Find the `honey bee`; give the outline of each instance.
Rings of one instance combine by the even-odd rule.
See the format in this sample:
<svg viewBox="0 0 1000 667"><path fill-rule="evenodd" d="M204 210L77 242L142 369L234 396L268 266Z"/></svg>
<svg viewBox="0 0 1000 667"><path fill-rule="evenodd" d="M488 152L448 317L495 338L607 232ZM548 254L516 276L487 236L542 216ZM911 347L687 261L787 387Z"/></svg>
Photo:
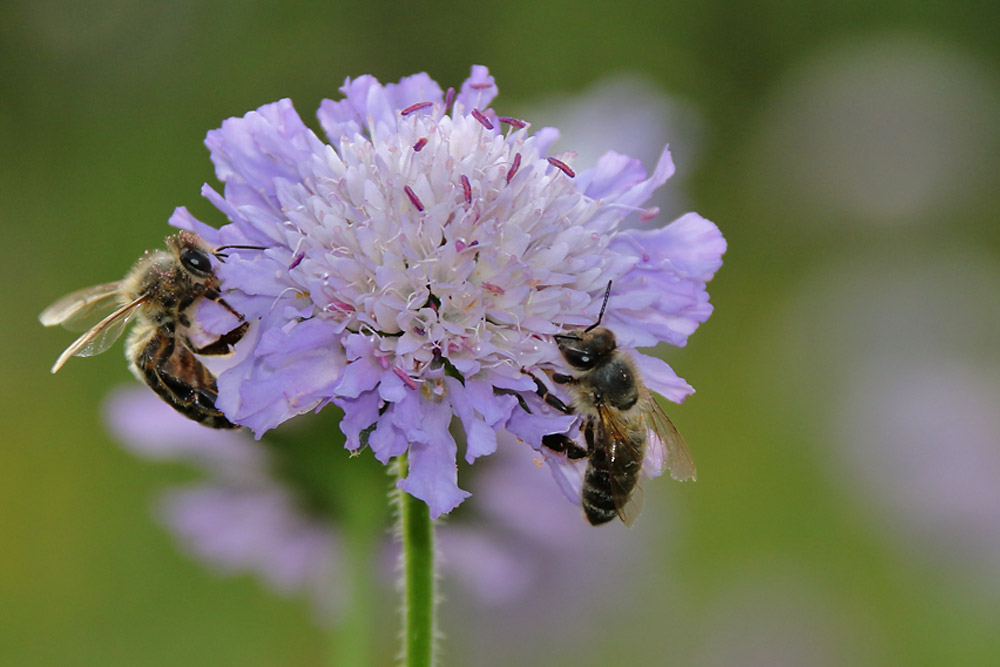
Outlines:
<svg viewBox="0 0 1000 667"><path fill-rule="evenodd" d="M578 373L574 376L557 373L549 374L552 380L569 388L575 400L574 406L568 406L555 396L535 377L539 393L549 405L567 414L580 413L586 449L564 434L545 435L541 443L550 449L566 453L570 459L588 458L582 490L582 507L591 525L601 525L617 517L631 527L641 510L642 496L638 483L647 448L654 447L653 458L664 462L675 480L683 481L696 479L695 466L687 445L671 421L642 382L634 362L617 347L616 338L611 330L599 326L608 303L611 286L610 281L597 322L581 331L553 336L556 344L567 364Z"/></svg>
<svg viewBox="0 0 1000 667"><path fill-rule="evenodd" d="M248 322L221 298L218 280L213 271L210 255L221 257L219 248L213 252L198 235L186 230L166 238L167 250L146 251L122 280L89 287L72 293L58 300L39 314L40 321L44 326L62 325L71 329L110 309L115 308L67 347L52 366L51 372L56 373L71 356L92 356L107 350L120 336L130 321L136 321L125 347L131 372L181 414L206 426L223 429L237 429L215 406L218 392L216 378L194 355L220 355L229 353L249 328ZM208 345L197 348L187 336L192 324L189 311L201 297L217 302L238 318L241 324Z"/></svg>

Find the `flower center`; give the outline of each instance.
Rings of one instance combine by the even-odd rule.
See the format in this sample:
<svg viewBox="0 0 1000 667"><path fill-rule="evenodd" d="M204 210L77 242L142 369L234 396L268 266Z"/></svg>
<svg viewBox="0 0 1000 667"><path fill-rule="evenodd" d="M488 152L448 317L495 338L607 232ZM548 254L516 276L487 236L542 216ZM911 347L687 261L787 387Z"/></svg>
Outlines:
<svg viewBox="0 0 1000 667"><path fill-rule="evenodd" d="M380 336L381 352L396 357L395 365L414 378L437 357L444 357L462 370L473 370L467 362L475 360L475 365L516 365L526 346L535 346L520 329L525 322L547 322L552 329L559 314L575 300L568 289L582 271L599 270L606 236L593 234L586 225L598 204L578 192L571 178L573 171L561 160L543 158L525 128L512 125L506 134L492 128L502 121L483 113L453 117L435 115L435 108L415 105L403 110L393 131L377 125L371 136L356 134L325 155L332 177L310 187L290 186L281 201L300 237L290 273L312 297L317 317L333 319L341 330Z"/></svg>

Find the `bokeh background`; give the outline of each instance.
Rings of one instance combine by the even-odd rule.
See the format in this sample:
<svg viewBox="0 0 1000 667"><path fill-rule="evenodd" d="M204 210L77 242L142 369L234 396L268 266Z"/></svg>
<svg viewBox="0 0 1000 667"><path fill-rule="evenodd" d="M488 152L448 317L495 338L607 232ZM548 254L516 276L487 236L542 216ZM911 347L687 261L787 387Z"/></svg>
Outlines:
<svg viewBox="0 0 1000 667"><path fill-rule="evenodd" d="M73 361L55 378L46 369L73 335L39 327L36 313L65 291L118 278L143 249L160 245L173 207L185 204L204 220L222 221L197 193L214 175L201 139L224 119L286 96L314 128L313 110L348 77L370 72L386 82L423 70L446 86L460 84L473 62L489 66L500 87L496 110L569 129L559 147L586 153L607 133L620 133L606 145L648 157L669 140L679 168L662 204L665 212L696 210L719 225L730 242L724 266L709 288L717 311L683 349L661 352L699 392L671 413L699 463L697 484L648 483L644 516L631 532L616 525L518 556L523 535L512 529L490 539L456 540L445 577L445 664L1000 665L1000 195L1000 5L974 2L666 2L342 3L11 0L0 6L0 222L3 240L0 411L0 665L326 665L351 628L329 637L312 601L273 594L247 573L220 578L183 553L153 515L158 493L200 478L189 466L142 461L118 445L101 417L108 394L130 379L117 349L96 359ZM376 665L394 654L397 622L390 584L366 600L371 621L355 626ZM475 573L506 548L492 589ZM529 506L513 524L538 520Z"/></svg>

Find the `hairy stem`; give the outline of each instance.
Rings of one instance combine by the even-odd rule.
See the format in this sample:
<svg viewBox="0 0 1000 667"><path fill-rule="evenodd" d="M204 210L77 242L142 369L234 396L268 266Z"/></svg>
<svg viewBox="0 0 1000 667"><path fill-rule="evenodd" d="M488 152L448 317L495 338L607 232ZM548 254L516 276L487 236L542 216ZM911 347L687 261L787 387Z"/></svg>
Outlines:
<svg viewBox="0 0 1000 667"><path fill-rule="evenodd" d="M427 504L395 487L393 491L398 517L398 532L402 545L403 629L402 663L408 667L429 667L434 664L436 625L436 601L434 539L433 528ZM407 475L408 463L405 454L396 459L395 472L398 481Z"/></svg>

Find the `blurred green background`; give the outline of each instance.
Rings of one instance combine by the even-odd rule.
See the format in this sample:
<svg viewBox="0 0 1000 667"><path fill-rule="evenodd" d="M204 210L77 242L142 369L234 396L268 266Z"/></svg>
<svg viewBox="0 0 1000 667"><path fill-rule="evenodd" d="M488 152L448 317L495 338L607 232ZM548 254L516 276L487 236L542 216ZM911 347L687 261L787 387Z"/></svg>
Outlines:
<svg viewBox="0 0 1000 667"><path fill-rule="evenodd" d="M385 83L424 70L444 86L460 84L474 63L488 65L501 90L495 109L515 115L621 75L639 76L696 117L696 137L666 137L691 149L676 154L685 204L720 225L730 244L724 266L709 288L716 311L684 350L664 350L665 357L699 392L671 413L696 454L698 484L648 483L646 512L635 528L647 553L632 602L609 609L597 599L560 614L547 640L543 617L529 642L485 605L462 617L444 614L445 664L678 664L691 665L1000 665L1000 296L1000 164L1000 5L971 2L573 2L437 3L122 2L11 0L0 7L0 216L4 238L0 474L0 665L312 665L327 662L328 640L305 602L270 596L249 576L218 579L184 556L149 515L154 492L190 476L185 470L139 462L111 441L100 417L101 402L113 386L130 381L118 349L95 359L73 361L55 378L46 371L73 335L39 326L36 313L63 292L118 278L143 249L160 245L171 210L180 204L218 225L222 220L197 193L214 175L202 139L224 119L286 96L315 129L313 110L349 76L372 73ZM376 659L393 656L397 623L391 597L376 603ZM618 570L574 583L575 588L614 587ZM624 533L613 528L594 539L615 540Z"/></svg>

